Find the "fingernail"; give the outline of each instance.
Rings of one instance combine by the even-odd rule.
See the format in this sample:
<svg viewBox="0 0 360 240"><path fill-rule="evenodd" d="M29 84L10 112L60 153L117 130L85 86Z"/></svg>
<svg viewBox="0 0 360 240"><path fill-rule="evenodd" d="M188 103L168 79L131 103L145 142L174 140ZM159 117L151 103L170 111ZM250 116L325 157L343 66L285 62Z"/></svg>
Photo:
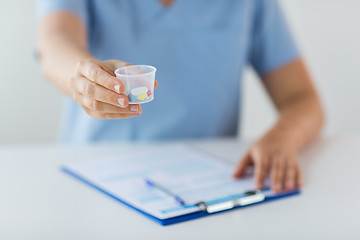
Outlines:
<svg viewBox="0 0 360 240"><path fill-rule="evenodd" d="M125 99L124 98L120 98L119 97L118 102L121 107L125 107L124 106Z"/></svg>
<svg viewBox="0 0 360 240"><path fill-rule="evenodd" d="M131 105L130 108L131 111L136 112L138 111L138 106L136 105Z"/></svg>
<svg viewBox="0 0 360 240"><path fill-rule="evenodd" d="M277 191L281 191L281 185L280 184L276 184L275 187L275 188Z"/></svg>
<svg viewBox="0 0 360 240"><path fill-rule="evenodd" d="M114 88L116 92L120 93L120 85L115 85Z"/></svg>

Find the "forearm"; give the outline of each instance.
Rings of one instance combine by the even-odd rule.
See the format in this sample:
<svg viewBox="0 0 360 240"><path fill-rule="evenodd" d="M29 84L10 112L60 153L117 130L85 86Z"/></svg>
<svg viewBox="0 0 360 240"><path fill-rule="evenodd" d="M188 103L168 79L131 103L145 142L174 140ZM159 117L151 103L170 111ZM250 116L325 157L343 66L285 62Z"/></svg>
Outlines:
<svg viewBox="0 0 360 240"><path fill-rule="evenodd" d="M309 143L318 135L321 128L324 122L324 114L319 100L315 94L309 93L311 94L305 94L289 102L279 110L279 117L277 121L267 134L271 134L275 132L282 136L289 141L289 146L293 146L294 150L298 151L305 147Z"/></svg>
<svg viewBox="0 0 360 240"><path fill-rule="evenodd" d="M273 127L267 134L268 135L274 134L280 137L288 147L294 148L293 150L298 151L308 144L312 140L317 136L324 122L324 116L321 104L317 93L303 60L299 58L263 76L262 75L263 82L279 113L279 117L278 120Z"/></svg>
<svg viewBox="0 0 360 240"><path fill-rule="evenodd" d="M48 37L42 41L43 43L40 49L40 56L41 66L44 73L51 82L58 87L61 91L67 95L71 96L70 81L71 75L75 68L76 64L79 60L92 57L89 53L75 44L64 36L58 35L60 36L54 36Z"/></svg>
<svg viewBox="0 0 360 240"><path fill-rule="evenodd" d="M52 19L48 19L39 25L38 40L38 50L42 69L47 78L65 94L71 96L72 92L70 86L70 80L71 76L74 71L77 62L82 59L91 58L91 54L87 51L86 36L85 29L79 21L68 23L63 24L72 24L71 28L57 23L58 20L56 14ZM72 16L67 16L67 19L75 18ZM63 18L64 13L58 13Z"/></svg>

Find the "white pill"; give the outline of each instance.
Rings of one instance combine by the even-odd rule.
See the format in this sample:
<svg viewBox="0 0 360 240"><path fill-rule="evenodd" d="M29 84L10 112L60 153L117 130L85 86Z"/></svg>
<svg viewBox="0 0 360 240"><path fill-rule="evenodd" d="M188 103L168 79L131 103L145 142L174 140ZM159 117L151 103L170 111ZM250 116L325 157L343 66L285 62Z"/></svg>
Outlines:
<svg viewBox="0 0 360 240"><path fill-rule="evenodd" d="M131 94L132 94L136 96L140 95L145 94L148 92L148 88L146 87L137 87L139 88L135 88L131 90Z"/></svg>

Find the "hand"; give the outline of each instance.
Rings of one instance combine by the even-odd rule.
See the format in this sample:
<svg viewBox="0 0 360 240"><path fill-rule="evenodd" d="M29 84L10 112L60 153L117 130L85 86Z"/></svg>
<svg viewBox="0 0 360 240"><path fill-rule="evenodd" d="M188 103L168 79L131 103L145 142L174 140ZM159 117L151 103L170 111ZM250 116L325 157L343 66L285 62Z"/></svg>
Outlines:
<svg viewBox="0 0 360 240"><path fill-rule="evenodd" d="M123 94L124 86L121 81L116 78L114 72L117 68L129 65L130 64L117 60L112 60L101 62L94 59L84 59L86 60L79 61L77 65L74 73L71 79L71 88L73 91L73 99L85 110L87 114L95 118L110 119L118 119L129 118L141 115L142 110L139 104L133 104L129 105L129 100L127 96ZM155 82L155 87L157 86L157 82Z"/></svg>
<svg viewBox="0 0 360 240"><path fill-rule="evenodd" d="M302 183L301 175L297 157L297 150L295 146L292 146L291 139L289 136L287 137L279 131L275 131L271 131L253 145L251 147L241 161L239 162L233 175L234 178L244 177L249 166L254 166L254 170L255 184L257 189L262 189L264 186L264 181L269 174L270 177L271 189L278 194L284 190L293 190L301 187Z"/></svg>

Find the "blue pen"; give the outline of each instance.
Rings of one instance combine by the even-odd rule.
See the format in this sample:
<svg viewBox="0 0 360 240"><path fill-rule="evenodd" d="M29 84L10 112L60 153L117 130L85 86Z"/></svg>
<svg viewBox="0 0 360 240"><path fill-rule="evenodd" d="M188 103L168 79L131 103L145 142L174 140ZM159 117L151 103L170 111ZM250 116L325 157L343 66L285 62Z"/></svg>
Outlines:
<svg viewBox="0 0 360 240"><path fill-rule="evenodd" d="M156 188L160 190L168 195L172 197L176 200L176 202L183 206L186 205L184 200L180 197L173 193L167 189L158 184L151 180L147 178L145 179L144 179L146 184L149 186Z"/></svg>

